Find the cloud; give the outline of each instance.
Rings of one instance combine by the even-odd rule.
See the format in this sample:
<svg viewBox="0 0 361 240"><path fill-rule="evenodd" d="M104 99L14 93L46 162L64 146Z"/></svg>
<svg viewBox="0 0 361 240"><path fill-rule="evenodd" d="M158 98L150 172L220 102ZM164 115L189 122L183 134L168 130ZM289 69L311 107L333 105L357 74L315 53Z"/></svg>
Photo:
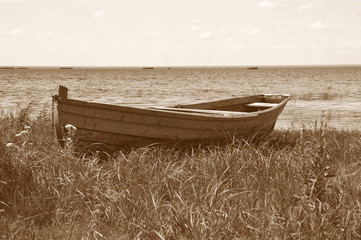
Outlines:
<svg viewBox="0 0 361 240"><path fill-rule="evenodd" d="M232 48L232 49L237 50L243 49L247 46L244 44L237 44L239 45L234 45Z"/></svg>
<svg viewBox="0 0 361 240"><path fill-rule="evenodd" d="M207 38L211 36L212 34L212 32L205 32L203 33L198 37L203 38Z"/></svg>
<svg viewBox="0 0 361 240"><path fill-rule="evenodd" d="M106 13L106 11L100 10L102 11L98 11L93 14L94 19L95 18L99 18L103 17Z"/></svg>
<svg viewBox="0 0 361 240"><path fill-rule="evenodd" d="M321 30L325 28L327 26L321 22L317 21L316 23L313 23L308 26L308 29L311 30Z"/></svg>
<svg viewBox="0 0 361 240"><path fill-rule="evenodd" d="M314 5L312 4L304 4L306 5L302 5L298 7L298 11L309 11L314 9Z"/></svg>
<svg viewBox="0 0 361 240"><path fill-rule="evenodd" d="M18 29L14 29L11 31L11 35L16 35L20 34L21 31L22 33L22 29L20 28L16 28Z"/></svg>
<svg viewBox="0 0 361 240"><path fill-rule="evenodd" d="M276 0L264 0L262 1L257 4L259 6L257 7L264 8L281 9L283 9L287 7L284 4L280 3Z"/></svg>
<svg viewBox="0 0 361 240"><path fill-rule="evenodd" d="M192 25L190 29L193 31L196 31L201 29L201 27L197 25L193 25L193 27Z"/></svg>
<svg viewBox="0 0 361 240"><path fill-rule="evenodd" d="M257 28L250 30L249 34L252 35L254 35L258 33L259 31L259 29Z"/></svg>
<svg viewBox="0 0 361 240"><path fill-rule="evenodd" d="M63 42L71 43L72 42L75 40L73 37L65 37L61 40L63 40Z"/></svg>
<svg viewBox="0 0 361 240"><path fill-rule="evenodd" d="M292 33L292 30L288 28L284 28L279 31L282 33Z"/></svg>
<svg viewBox="0 0 361 240"><path fill-rule="evenodd" d="M250 35L254 35L258 33L259 32L261 31L257 28L254 28L250 30L242 29L239 31L243 34Z"/></svg>
<svg viewBox="0 0 361 240"><path fill-rule="evenodd" d="M309 48L313 49L317 49L320 48L320 45L316 43L311 43L309 46Z"/></svg>
<svg viewBox="0 0 361 240"><path fill-rule="evenodd" d="M217 32L217 33L224 34L228 33L229 31L226 29L219 29Z"/></svg>

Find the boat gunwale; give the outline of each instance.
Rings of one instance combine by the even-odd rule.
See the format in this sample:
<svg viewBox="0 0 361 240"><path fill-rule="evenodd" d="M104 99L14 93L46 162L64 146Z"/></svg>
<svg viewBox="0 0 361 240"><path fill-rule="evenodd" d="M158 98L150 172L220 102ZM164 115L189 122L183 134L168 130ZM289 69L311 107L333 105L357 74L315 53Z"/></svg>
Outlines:
<svg viewBox="0 0 361 240"><path fill-rule="evenodd" d="M74 105L84 107L102 109L111 110L119 112L125 112L137 114L154 115L160 117L164 117L188 119L195 119L207 121L211 120L218 120L222 121L229 120L235 120L253 118L266 113L274 111L279 108L283 106L287 103L291 96L283 94L286 98L279 103L275 106L265 109L257 111L251 112L240 112L234 111L234 114L230 115L226 115L228 111L217 110L219 114L202 113L190 112L186 112L182 111L182 108L179 108L179 113L176 109L172 110L157 108L153 106L145 107L137 107L121 105L109 104L89 101L73 99L65 98L67 99L60 99L59 104ZM251 95L253 96L235 98L225 99L217 101L205 102L203 103L211 103L209 104L230 100L243 99L249 98L266 96L264 95ZM223 117L220 113L224 112ZM204 109L205 111L208 109Z"/></svg>

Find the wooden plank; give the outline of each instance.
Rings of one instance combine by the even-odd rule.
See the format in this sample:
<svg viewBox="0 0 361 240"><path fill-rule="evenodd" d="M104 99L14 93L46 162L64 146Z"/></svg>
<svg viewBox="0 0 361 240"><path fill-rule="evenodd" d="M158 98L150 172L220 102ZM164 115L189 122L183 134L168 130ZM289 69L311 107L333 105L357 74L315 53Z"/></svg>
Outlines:
<svg viewBox="0 0 361 240"><path fill-rule="evenodd" d="M101 108L118 111L129 112L139 113L143 113L148 109L145 107L134 107L122 105L114 105L101 103L89 102L71 99L66 99L63 103L67 104L83 106ZM199 104L184 105L185 108L196 109L200 109L203 105L202 109L209 109L216 110L219 108L227 107L229 110L233 108L228 108L234 104L240 104L244 102L249 102L253 99L256 100L262 97L257 95L258 96L237 98L222 100ZM183 115L179 115L179 113L174 111L169 111L167 116L177 116L181 118L187 118L191 117L196 119L200 119L206 117L210 117L209 114L193 113L189 113L189 116ZM146 114L159 115L159 111L154 111L153 112L149 112ZM166 111L162 111L162 115Z"/></svg>
<svg viewBox="0 0 361 240"><path fill-rule="evenodd" d="M142 124L152 126L150 125L161 126L178 128L193 129L230 129L239 127L241 125L247 125L247 121L253 121L258 115L247 115L247 117L241 118L222 118L222 120L212 118L202 119L195 119L191 118L187 119L175 117L163 116L157 116L137 113L121 112L116 111L112 110L93 108L62 104L62 112L69 113L84 116L91 118L100 118L106 120L110 120L134 123Z"/></svg>
<svg viewBox="0 0 361 240"><path fill-rule="evenodd" d="M232 142L235 136L223 137L225 138L202 139L187 139L189 140L179 139L170 140L168 139L160 139L141 137L137 137L128 135L103 132L85 129L78 129L77 133L76 138L77 147L95 150L115 150L120 147L124 149L135 148L152 145L159 144L163 144L172 146L177 145L183 146L186 145L197 145L201 143L221 143ZM110 148L106 147L110 145ZM102 145L105 144L106 146Z"/></svg>
<svg viewBox="0 0 361 240"><path fill-rule="evenodd" d="M227 111L245 112L249 112L247 113L253 112L244 104L246 103L242 103L240 104L231 105L227 106L223 106L216 109L216 110Z"/></svg>
<svg viewBox="0 0 361 240"><path fill-rule="evenodd" d="M249 107L262 108L269 108L274 107L280 105L277 103L273 103L259 102L255 102L253 103L252 103L245 105Z"/></svg>
<svg viewBox="0 0 361 240"><path fill-rule="evenodd" d="M77 127L87 129L91 129L99 131L118 133L136 136L141 136L153 138L174 139L182 139L207 138L218 137L221 133L219 131L207 129L189 129L175 128L160 126L153 126L128 122L123 122L117 121L107 120L96 118L90 118L82 116L67 113L63 113L63 118L65 124L69 123Z"/></svg>
<svg viewBox="0 0 361 240"><path fill-rule="evenodd" d="M65 87L61 85L59 85L58 88L58 95L62 100L67 99L68 93L68 88Z"/></svg>
<svg viewBox="0 0 361 240"><path fill-rule="evenodd" d="M197 109L179 108L160 107L154 107L150 109L153 109L164 110L180 112L200 113L209 115L213 115L219 117L225 117L227 118L234 117L246 116L255 115L250 113L244 112L227 111L219 110L213 110Z"/></svg>
<svg viewBox="0 0 361 240"><path fill-rule="evenodd" d="M121 112L134 113L139 114L150 115L167 117L174 117L186 119L197 119L202 120L208 119L209 121L209 116L197 114L195 113L191 113L187 115L178 113L176 112L156 110L155 109L151 110L148 108L141 108L119 105L104 104L102 103L87 102L78 100L71 99L67 99L64 101L62 101L63 104L93 108L111 110Z"/></svg>
<svg viewBox="0 0 361 240"><path fill-rule="evenodd" d="M64 124L71 124L78 128L91 129L99 131L118 133L137 136L143 136L152 138L175 139L197 139L221 137L231 134L237 129L237 131L246 131L249 127L254 127L267 120L256 119L253 121L249 121L241 122L238 127L227 129L208 129L188 128L180 128L142 124L131 122L127 122L110 120L106 120L98 118L91 118L84 116L63 112L62 116Z"/></svg>
<svg viewBox="0 0 361 240"><path fill-rule="evenodd" d="M133 114L140 114L144 116L149 115L147 116L167 117L172 118L192 120L213 121L218 121L222 122L226 119L234 119L234 121L243 118L251 118L255 117L258 113L250 113L231 118L223 116L213 116L209 114L194 113L190 112L186 114L184 112L163 110L162 109L142 108L138 108L125 106L107 105L109 104L91 103L82 101L67 99L66 101L62 101L63 105L67 105L78 106L91 109L89 108L108 110L112 111L115 113L117 112Z"/></svg>
<svg viewBox="0 0 361 240"><path fill-rule="evenodd" d="M84 144L94 143L98 142L113 145L130 146L134 147L148 145L154 143L161 142L164 140L162 139L150 138L144 137L140 137L122 134L107 132L98 131L86 129L78 128L76 132L76 137L78 141L81 141L86 143Z"/></svg>
<svg viewBox="0 0 361 240"><path fill-rule="evenodd" d="M119 134L86 129L78 128L76 134L77 141L78 141L80 146L84 147L89 146L93 143L101 143L118 146L125 147L137 147L144 146L157 143L174 144L198 144L202 142L208 142L231 141L235 137L241 138L239 137L249 138L264 134L273 130L274 122L270 122L263 126L259 126L247 129L241 132L236 131L231 134L224 135L220 138L202 139L165 139L142 137L134 136L123 134Z"/></svg>
<svg viewBox="0 0 361 240"><path fill-rule="evenodd" d="M192 104L180 105L181 107L195 109L211 109L218 110L224 108L228 108L231 106L237 105L244 104L257 101L261 101L265 97L262 95L255 95L246 97L241 97L226 99L221 100L206 102L202 103Z"/></svg>

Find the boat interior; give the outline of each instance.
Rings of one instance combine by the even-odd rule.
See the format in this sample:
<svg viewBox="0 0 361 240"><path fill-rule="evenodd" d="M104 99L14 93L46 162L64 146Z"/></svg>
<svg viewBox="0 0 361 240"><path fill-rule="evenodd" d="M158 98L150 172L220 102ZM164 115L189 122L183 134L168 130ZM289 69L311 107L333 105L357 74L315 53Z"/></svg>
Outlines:
<svg viewBox="0 0 361 240"><path fill-rule="evenodd" d="M186 112L213 113L220 113L218 112L227 113L246 113L255 112L272 108L277 106L281 103L288 98L290 98L290 94L261 94L263 95L258 95L247 97L235 98L223 100L202 103L186 105L180 105L169 107L155 107L155 109L171 111Z"/></svg>
<svg viewBox="0 0 361 240"><path fill-rule="evenodd" d="M233 98L206 102L193 104L170 106L169 107L143 106L125 105L117 107L130 107L144 109L150 109L158 111L168 112L185 113L194 114L222 116L233 116L247 114L275 108L284 102L285 102L292 96L289 94L261 94L252 96ZM68 89L62 86L59 86L59 93L58 98L63 99L67 99ZM67 102L72 101L72 104L82 105L84 103L82 101L72 100L68 99ZM98 103L93 103L97 106L111 106ZM92 103L90 100L88 103Z"/></svg>

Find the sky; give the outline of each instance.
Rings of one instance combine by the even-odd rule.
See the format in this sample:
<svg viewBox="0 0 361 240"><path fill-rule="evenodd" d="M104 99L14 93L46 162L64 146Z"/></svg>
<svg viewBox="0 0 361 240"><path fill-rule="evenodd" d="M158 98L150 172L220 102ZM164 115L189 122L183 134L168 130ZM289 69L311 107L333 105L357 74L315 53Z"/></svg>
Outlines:
<svg viewBox="0 0 361 240"><path fill-rule="evenodd" d="M0 66L237 66L290 65L338 65L361 64L361 0L184 0L0 0Z"/></svg>

